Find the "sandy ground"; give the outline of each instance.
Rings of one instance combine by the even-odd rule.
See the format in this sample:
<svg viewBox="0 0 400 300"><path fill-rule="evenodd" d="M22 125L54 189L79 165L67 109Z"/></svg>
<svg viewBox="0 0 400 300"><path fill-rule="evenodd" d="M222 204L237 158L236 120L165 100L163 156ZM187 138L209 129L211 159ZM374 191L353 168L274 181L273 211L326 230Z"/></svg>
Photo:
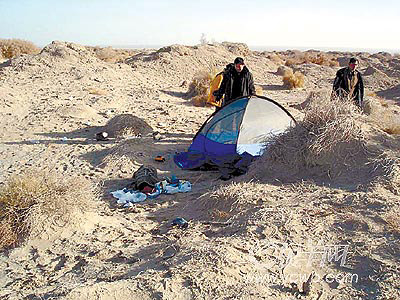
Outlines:
<svg viewBox="0 0 400 300"><path fill-rule="evenodd" d="M278 101L298 119L303 115L295 106L305 101L312 90L330 89L338 67L303 64L295 67L306 76L305 88L289 90L282 86L282 77L275 73L281 62L269 58L270 53L251 52L245 45L226 44L191 47L176 45L158 50L145 50L121 63L113 64L96 59L84 46L60 42L48 45L39 55L20 57L0 64L0 184L10 177L32 167L53 169L67 176L77 174L84 176L100 186L101 194L95 209L83 212L79 220L68 226L52 230L30 239L20 247L0 253L0 299L330 299L400 299L399 234L390 230L383 216L391 211L398 213L399 193L382 185L338 184L323 184L305 180L284 184L246 180L229 182L220 181L218 172L181 171L172 161L175 152L185 150L196 132L214 109L209 107L194 107L185 96L190 81L199 70L220 70L237 56L244 56L257 84L263 88L263 95ZM136 169L145 163L158 167L160 177L175 175L193 182L193 191L187 194L165 195L127 209L119 207L108 192L125 187ZM400 59L378 54L358 53L365 80L368 98L380 96L390 102L396 112L400 103ZM112 139L105 142L97 142L94 137L111 118L122 114L131 114L141 118L162 135L160 141L149 136L139 138ZM337 258L325 263L320 252L311 261L303 256L316 248L316 247L348 245L349 257L344 263ZM167 226L177 216L190 220L189 229L183 230ZM311 291L306 297L302 285L312 273ZM390 141L398 151L399 137L386 135L385 140ZM351 53L333 53L343 65ZM166 157L166 163L156 163L153 158L158 155ZM238 207L225 204L235 202L245 204ZM247 191L245 199L240 198L241 191Z"/></svg>

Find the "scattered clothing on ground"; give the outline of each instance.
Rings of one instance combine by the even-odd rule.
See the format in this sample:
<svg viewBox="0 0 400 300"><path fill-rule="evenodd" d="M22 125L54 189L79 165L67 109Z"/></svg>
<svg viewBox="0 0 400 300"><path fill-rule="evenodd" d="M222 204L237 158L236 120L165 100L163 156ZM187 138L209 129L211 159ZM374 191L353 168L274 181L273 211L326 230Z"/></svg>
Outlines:
<svg viewBox="0 0 400 300"><path fill-rule="evenodd" d="M160 181L158 177L157 169L154 167L150 165L143 165L136 171L135 171L132 177L132 182L129 186L130 189L142 191L143 189L144 188L149 186L154 188L156 183Z"/></svg>
<svg viewBox="0 0 400 300"><path fill-rule="evenodd" d="M189 224L188 223L185 219L181 217L178 217L174 219L171 224L172 226L176 226L180 228L186 229L187 228Z"/></svg>
<svg viewBox="0 0 400 300"><path fill-rule="evenodd" d="M124 207L129 207L133 206L133 203L143 202L147 199L153 199L157 197L161 194L168 194L183 193L190 192L192 188L191 182L183 180L179 180L175 183L170 183L166 180L156 183L154 188L150 192L148 188L147 191L149 192L145 193L142 191L131 189L126 188L112 192L111 193L114 197L118 199L117 202L119 204L123 204Z"/></svg>

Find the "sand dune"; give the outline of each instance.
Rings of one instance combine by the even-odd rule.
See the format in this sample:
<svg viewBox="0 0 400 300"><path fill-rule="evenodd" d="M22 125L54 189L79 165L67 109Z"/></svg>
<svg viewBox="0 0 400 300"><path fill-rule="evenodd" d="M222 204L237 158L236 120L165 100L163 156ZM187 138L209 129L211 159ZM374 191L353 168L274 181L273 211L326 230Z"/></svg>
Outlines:
<svg viewBox="0 0 400 300"><path fill-rule="evenodd" d="M218 172L182 171L172 161L175 152L186 149L194 135L214 109L194 106L186 96L188 84L199 70L220 71L237 56L243 56L257 84L263 88L263 95L278 101L299 120L303 119L307 105L330 91L334 76L339 67L309 63L296 64L291 67L305 75L304 88L287 90L276 70L287 60L300 54L296 52L252 52L246 45L230 43L192 46L174 45L156 50L144 50L119 63L109 63L96 58L88 47L71 43L53 42L36 55L25 55L0 64L0 188L12 177L30 169L50 169L66 177L79 175L88 179L101 190L98 199L93 200L66 226L54 226L25 240L19 246L0 253L0 299L296 299L400 299L398 284L400 278L399 217L400 181L399 158L400 145L399 134L389 134L389 127L399 121L400 61L398 57L382 54L332 52L323 54L342 64L353 55L358 55L366 87L368 114L355 114L352 120L360 131L357 140L366 152L355 155L345 142L340 157L322 155L295 169L287 165L273 164L265 157L244 176L228 182L218 180ZM119 207L110 192L124 187L138 167L144 164L156 165L161 177L175 175L193 182L193 191L187 194L164 195L126 209ZM115 135L109 141L99 142L93 138L112 118L128 113L144 120L161 138L156 138L148 131L141 136ZM321 250L348 245L345 262L337 258L324 261ZM169 224L176 216L191 220L188 229L171 228ZM163 164L153 161L158 154L167 158ZM308 254L314 251L317 257L310 260Z"/></svg>

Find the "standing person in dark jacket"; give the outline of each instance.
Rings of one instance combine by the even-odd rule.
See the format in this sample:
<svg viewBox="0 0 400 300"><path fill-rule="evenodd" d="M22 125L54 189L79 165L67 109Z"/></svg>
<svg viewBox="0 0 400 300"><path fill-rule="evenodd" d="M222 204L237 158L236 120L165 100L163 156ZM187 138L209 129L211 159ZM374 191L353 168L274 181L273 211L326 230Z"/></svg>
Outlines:
<svg viewBox="0 0 400 300"><path fill-rule="evenodd" d="M341 69L337 72L336 77L333 84L333 90L338 97L342 97L354 101L355 104L361 108L362 108L364 92L364 86L362 77L360 73L357 69L359 63L358 58L352 57L349 62L349 66Z"/></svg>
<svg viewBox="0 0 400 300"><path fill-rule="evenodd" d="M223 107L230 103L234 99L241 96L255 95L255 88L252 74L245 65L243 58L237 57L233 63L227 65L224 71L223 78L219 89L214 92L214 96L216 96L216 100L220 101L223 95L225 95L223 99L222 107Z"/></svg>

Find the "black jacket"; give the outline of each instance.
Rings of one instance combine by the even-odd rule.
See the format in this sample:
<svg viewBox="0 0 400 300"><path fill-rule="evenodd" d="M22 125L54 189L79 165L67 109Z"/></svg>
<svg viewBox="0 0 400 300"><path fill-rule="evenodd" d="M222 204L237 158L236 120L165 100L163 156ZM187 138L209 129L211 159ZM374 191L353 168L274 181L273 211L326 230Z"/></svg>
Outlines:
<svg viewBox="0 0 400 300"><path fill-rule="evenodd" d="M253 76L245 65L243 69L240 73L236 71L235 67L233 63L227 65L224 71L223 78L222 82L219 89L215 93L217 100L221 99L223 95L225 95L223 100L222 107L226 105L236 98L242 96L255 95L255 89L253 80Z"/></svg>
<svg viewBox="0 0 400 300"><path fill-rule="evenodd" d="M351 75L351 71L348 66L337 71L336 77L333 84L333 89L337 96L342 97L347 97L350 91L349 82ZM353 92L350 98L355 101L355 104L362 108L362 104L364 95L364 86L362 77L359 71L355 70L355 74L358 80L356 84Z"/></svg>

